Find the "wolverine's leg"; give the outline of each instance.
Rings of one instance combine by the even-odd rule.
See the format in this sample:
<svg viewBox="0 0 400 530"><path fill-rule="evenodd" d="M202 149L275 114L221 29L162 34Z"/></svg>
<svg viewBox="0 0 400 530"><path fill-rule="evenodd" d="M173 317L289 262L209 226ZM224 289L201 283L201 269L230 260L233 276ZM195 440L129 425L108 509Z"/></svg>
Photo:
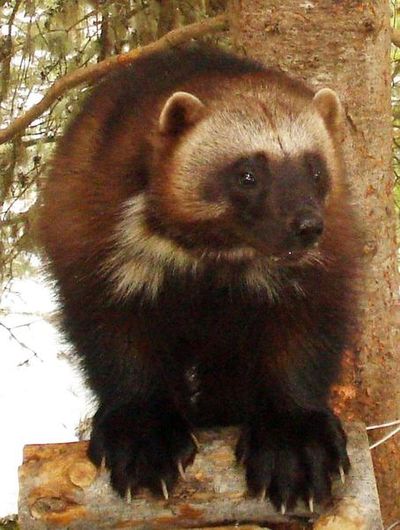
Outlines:
<svg viewBox="0 0 400 530"><path fill-rule="evenodd" d="M156 493L162 493L166 496L185 467L194 460L196 449L184 408L180 406L184 389L183 375L178 364L172 371L168 351L158 351L154 339L150 340L137 318L137 310L124 304L99 306L98 301L91 300L90 304L71 305L71 300L64 306L65 326L81 360L90 384L98 400L99 408L93 420L93 426L89 448L89 457L98 467L103 462L110 470L112 486L122 495L131 495L137 488L146 487Z"/></svg>
<svg viewBox="0 0 400 530"><path fill-rule="evenodd" d="M250 404L249 415L237 448L238 459L245 464L248 487L252 494L263 497L267 494L277 508L283 511L294 506L298 499L303 499L312 509L314 501L319 502L329 499L331 491L331 475L337 473L343 474L349 470L349 461L346 450L346 437L340 422L328 406L329 391L337 376L343 343L340 333L340 323L335 322L331 329L322 327L325 317L322 310L318 318L310 319L302 318L289 319L283 324L277 315L268 326L268 335L265 339L265 353L261 354L253 375L249 382Z"/></svg>

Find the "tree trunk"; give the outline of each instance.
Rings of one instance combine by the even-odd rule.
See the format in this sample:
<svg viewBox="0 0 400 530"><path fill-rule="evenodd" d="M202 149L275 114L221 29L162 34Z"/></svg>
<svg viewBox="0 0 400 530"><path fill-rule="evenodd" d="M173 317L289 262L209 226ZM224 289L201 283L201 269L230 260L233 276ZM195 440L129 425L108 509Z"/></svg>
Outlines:
<svg viewBox="0 0 400 530"><path fill-rule="evenodd" d="M345 149L349 178L354 188L354 196L359 206L361 225L365 231L366 239L363 258L366 270L363 287L362 313L354 381L357 388L357 398L351 406L351 414L360 416L367 424L383 422L400 418L400 351L395 316L398 307L397 296L398 289L396 228L391 161L390 50L389 6L387 1L326 0L297 2L299 0L231 0L229 7L232 25L232 36L238 51L254 57L269 65L277 66L307 80L316 87L329 86L338 92L343 102L347 117ZM373 450L373 454L384 517L388 523L400 518L400 434Z"/></svg>

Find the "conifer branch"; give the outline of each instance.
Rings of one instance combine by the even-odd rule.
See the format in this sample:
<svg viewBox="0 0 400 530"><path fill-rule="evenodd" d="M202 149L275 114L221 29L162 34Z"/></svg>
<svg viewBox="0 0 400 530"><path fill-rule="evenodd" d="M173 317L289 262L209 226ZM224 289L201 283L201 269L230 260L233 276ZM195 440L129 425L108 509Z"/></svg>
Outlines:
<svg viewBox="0 0 400 530"><path fill-rule="evenodd" d="M138 58L163 50L177 46L192 39L196 39L206 34L226 30L228 25L228 19L226 15L219 16L178 28L171 31L156 41L145 46L137 48L126 53L109 57L98 63L79 68L59 79L52 85L41 100L27 111L16 119L7 127L0 130L0 145L10 140L16 135L22 132L36 119L40 116L55 102L64 95L67 91L84 83L88 84L93 83L123 65L128 65Z"/></svg>

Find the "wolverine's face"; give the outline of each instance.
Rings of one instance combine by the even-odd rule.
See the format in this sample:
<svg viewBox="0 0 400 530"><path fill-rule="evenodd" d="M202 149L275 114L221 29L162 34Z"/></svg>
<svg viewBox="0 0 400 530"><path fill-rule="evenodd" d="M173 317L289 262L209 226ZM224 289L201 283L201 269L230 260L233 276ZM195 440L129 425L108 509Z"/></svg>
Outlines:
<svg viewBox="0 0 400 530"><path fill-rule="evenodd" d="M317 246L324 229L324 202L330 187L330 179L325 161L320 154L313 152L305 152L295 157L285 156L275 159L264 152L258 152L239 158L220 168L216 169L205 179L202 195L205 201L213 202L226 205L225 214L220 216L229 224L231 232L237 239L253 248L259 254L282 260L293 260L300 257L311 248Z"/></svg>
<svg viewBox="0 0 400 530"><path fill-rule="evenodd" d="M285 101L268 107L263 99L240 100L237 105L227 104L209 108L193 95L180 92L174 94L166 101L159 118L159 136L153 153L154 165L147 188L127 201L115 234L115 248L106 265L114 282L116 295L123 298L139 291L154 299L169 274L200 274L211 266L215 273L215 279L223 284L239 280L242 285L256 293L264 290L272 300L277 296L281 273L286 267L328 262L323 246L332 233L331 223L337 216L342 193L341 157L337 154L336 124L339 102L331 90L322 90L295 110Z"/></svg>
<svg viewBox="0 0 400 530"><path fill-rule="evenodd" d="M200 116L182 136L175 146L164 187L166 202L160 206L164 212L165 233L191 252L203 257L216 256L220 259L251 259L258 256L269 258L276 262L295 263L317 246L324 231L324 215L327 198L335 184L335 159L333 143L323 116L313 104L296 114L290 113L281 108L275 108L275 114L266 111L264 102L252 98L247 105L228 106L207 112L200 102L201 107L190 101L191 116Z"/></svg>

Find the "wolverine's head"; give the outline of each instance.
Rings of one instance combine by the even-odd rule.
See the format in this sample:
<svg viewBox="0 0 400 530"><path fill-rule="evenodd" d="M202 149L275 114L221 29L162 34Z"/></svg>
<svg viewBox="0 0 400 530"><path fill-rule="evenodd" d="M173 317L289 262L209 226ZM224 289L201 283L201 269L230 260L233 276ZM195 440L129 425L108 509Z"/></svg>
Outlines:
<svg viewBox="0 0 400 530"><path fill-rule="evenodd" d="M167 99L159 118L159 133L167 148L163 150L158 165L162 168L149 193L155 219L154 224L163 236L171 239L190 253L204 258L216 256L220 259L239 260L265 257L277 262L296 264L318 244L324 233L325 213L327 202L340 184L340 166L334 140L339 125L341 112L338 98L331 89L322 89L312 97L295 102L287 101L278 93L265 95L259 90L249 95L239 95L224 101L204 103L194 95L186 92L176 92Z"/></svg>

